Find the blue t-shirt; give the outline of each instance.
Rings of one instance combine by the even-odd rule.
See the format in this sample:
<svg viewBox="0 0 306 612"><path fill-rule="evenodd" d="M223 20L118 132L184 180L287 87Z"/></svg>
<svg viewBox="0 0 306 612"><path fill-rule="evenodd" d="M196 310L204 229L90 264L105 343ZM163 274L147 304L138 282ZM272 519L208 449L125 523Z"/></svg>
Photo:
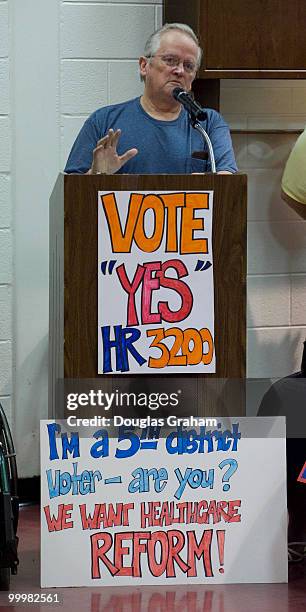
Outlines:
<svg viewBox="0 0 306 612"><path fill-rule="evenodd" d="M65 169L65 173L86 173L92 165L93 150L97 145L98 140L106 134L109 128L116 129L120 128L122 132L120 138L117 149L119 156L134 147L138 149L138 154L121 167L118 173L127 174L189 174L193 172L210 172L210 161L192 158L192 152L207 150L204 146L202 137L191 125L187 111L183 108L178 118L170 121L157 120L146 113L142 107L139 97L126 102L98 109L85 122L71 150ZM220 114L211 109L207 109L207 119L201 123L211 140L214 152L217 171L224 170L232 172L237 171L229 129Z"/></svg>

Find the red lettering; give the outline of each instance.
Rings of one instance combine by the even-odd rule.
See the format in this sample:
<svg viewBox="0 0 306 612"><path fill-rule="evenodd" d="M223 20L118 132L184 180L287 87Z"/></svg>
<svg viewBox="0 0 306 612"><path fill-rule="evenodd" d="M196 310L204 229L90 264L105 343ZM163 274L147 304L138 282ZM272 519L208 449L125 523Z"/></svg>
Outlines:
<svg viewBox="0 0 306 612"><path fill-rule="evenodd" d="M197 577L197 570L195 560L195 556L198 559L203 558L203 565L206 577L213 577L211 555L211 546L212 536L213 530L204 530L200 543L198 545L196 538L195 531L187 531L188 545L188 558L189 568L187 573L188 577Z"/></svg>
<svg viewBox="0 0 306 612"><path fill-rule="evenodd" d="M100 533L94 534L90 537L91 541L91 554L92 576L93 579L101 578L99 561L103 562L111 574L113 576L117 574L118 570L115 565L113 565L106 555L112 546L113 540L112 535L106 532L104 533ZM102 542L101 546L98 545Z"/></svg>
<svg viewBox="0 0 306 612"><path fill-rule="evenodd" d="M73 521L69 520L71 517L71 512L73 509L73 504L60 504L58 507L58 513L57 517L54 515L51 516L49 505L44 507L44 511L46 519L49 532L60 531L66 529L73 528Z"/></svg>
<svg viewBox="0 0 306 612"><path fill-rule="evenodd" d="M138 264L136 272L133 279L131 284L127 276L124 263L116 268L116 272L120 281L121 285L128 295L127 318L127 325L139 325L136 308L135 299L135 294L142 280L145 271L144 267Z"/></svg>
<svg viewBox="0 0 306 612"><path fill-rule="evenodd" d="M153 576L156 577L161 576L165 572L167 565L169 545L168 542L168 532L158 531L151 534L151 538L148 542L148 562L149 568ZM160 543L161 552L159 564L157 561L156 558L156 543Z"/></svg>
<svg viewBox="0 0 306 612"><path fill-rule="evenodd" d="M160 283L157 273L156 277L152 278L152 272L161 270L161 262L150 262L148 263L144 263L145 270L142 289L141 303L142 315L142 324L160 323L161 319L160 314L151 312L152 292L155 290L160 288Z"/></svg>
<svg viewBox="0 0 306 612"><path fill-rule="evenodd" d="M147 553L147 542L141 544L141 540L149 540L151 536L151 532L135 532L134 535L133 559L132 563L133 569L133 577L141 577L142 575L140 559L140 553Z"/></svg>
<svg viewBox="0 0 306 612"><path fill-rule="evenodd" d="M114 563L118 570L118 576L133 576L133 571L132 566L126 566L128 567L123 566L123 556L128 555L130 551L129 547L122 545L123 540L129 539L133 540L133 532L122 532L115 534L114 551Z"/></svg>
<svg viewBox="0 0 306 612"><path fill-rule="evenodd" d="M182 261L173 259L165 262L162 265L161 273L158 274L160 281L160 286L173 290L181 296L182 304L179 310L175 311L170 310L167 302L159 302L158 306L158 310L163 320L169 322L178 322L183 320L188 317L192 309L193 303L193 295L188 285L179 279L188 275L188 270ZM173 268L177 273L178 277L177 279L165 276L165 273L169 268Z"/></svg>
<svg viewBox="0 0 306 612"><path fill-rule="evenodd" d="M174 567L174 561L176 561L182 572L186 573L189 567L178 554L184 548L185 542L185 534L178 530L169 530L167 533L169 541L169 555L167 565L167 577L175 577L176 575ZM173 541L176 539L176 542Z"/></svg>

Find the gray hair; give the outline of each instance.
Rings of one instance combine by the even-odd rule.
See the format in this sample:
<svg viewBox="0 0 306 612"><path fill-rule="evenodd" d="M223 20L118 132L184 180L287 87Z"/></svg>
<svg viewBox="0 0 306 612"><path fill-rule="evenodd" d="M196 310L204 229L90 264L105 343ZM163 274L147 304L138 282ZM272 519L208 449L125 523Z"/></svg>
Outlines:
<svg viewBox="0 0 306 612"><path fill-rule="evenodd" d="M172 30L179 31L189 36L196 44L198 48L197 69L198 69L201 63L202 55L202 50L198 39L191 27L186 24L180 23L166 23L160 28L151 34L147 41L145 45L144 52L145 57L149 58L154 56L158 50L161 42L161 37L167 32ZM140 80L144 80L142 76Z"/></svg>

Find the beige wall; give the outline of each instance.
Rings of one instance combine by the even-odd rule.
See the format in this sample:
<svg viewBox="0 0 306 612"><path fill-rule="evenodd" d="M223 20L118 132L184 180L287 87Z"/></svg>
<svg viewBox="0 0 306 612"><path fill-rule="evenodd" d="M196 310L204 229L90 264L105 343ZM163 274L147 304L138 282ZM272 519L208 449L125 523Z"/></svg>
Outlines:
<svg viewBox="0 0 306 612"><path fill-rule="evenodd" d="M280 183L284 165L298 134L289 134L284 131L303 129L306 124L306 81L280 80L228 80L222 82L221 95L221 110L233 129L258 130L256 134L235 135L233 139L239 168L248 174L249 191L248 206L248 347L247 356L248 376L280 378L299 369L304 339L306 334L306 223L284 204L280 197ZM285 133L263 134L259 130L281 130Z"/></svg>
<svg viewBox="0 0 306 612"><path fill-rule="evenodd" d="M10 421L12 417L12 406L11 402L12 388L12 281L13 276L12 261L12 206L11 183L11 129L10 106L10 36L9 5L7 1L0 3L0 400Z"/></svg>

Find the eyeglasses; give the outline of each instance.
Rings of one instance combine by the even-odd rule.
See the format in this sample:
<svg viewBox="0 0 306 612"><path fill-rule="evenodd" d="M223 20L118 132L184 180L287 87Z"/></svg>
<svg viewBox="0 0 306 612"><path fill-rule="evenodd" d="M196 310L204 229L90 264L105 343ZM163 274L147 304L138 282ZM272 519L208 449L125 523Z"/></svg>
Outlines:
<svg viewBox="0 0 306 612"><path fill-rule="evenodd" d="M183 65L184 70L189 74L196 72L196 65L194 62L187 60L183 60L177 56L173 55L161 55L155 54L157 55L152 55L147 57L156 57L160 58L163 63L172 68L177 67L182 63Z"/></svg>

